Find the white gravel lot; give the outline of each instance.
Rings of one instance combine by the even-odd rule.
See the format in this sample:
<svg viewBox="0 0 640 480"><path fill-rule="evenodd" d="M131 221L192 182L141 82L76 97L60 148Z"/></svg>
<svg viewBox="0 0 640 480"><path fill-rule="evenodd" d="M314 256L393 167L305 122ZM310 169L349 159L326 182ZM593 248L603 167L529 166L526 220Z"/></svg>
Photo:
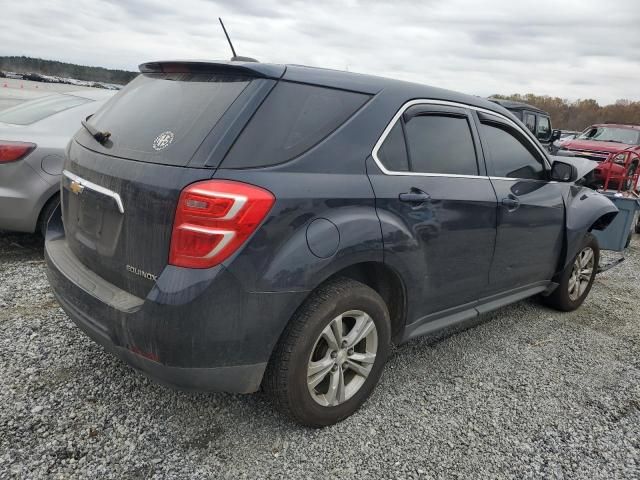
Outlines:
<svg viewBox="0 0 640 480"><path fill-rule="evenodd" d="M640 478L640 238L635 239L624 264L600 276L582 309L564 315L529 300L500 310L463 331L417 340L395 349L375 394L356 415L335 426L316 431L299 427L276 413L263 393L250 396L176 392L157 385L108 354L82 334L56 304L45 278L41 239L35 236L0 233L0 478L179 478L578 478L589 479Z"/></svg>

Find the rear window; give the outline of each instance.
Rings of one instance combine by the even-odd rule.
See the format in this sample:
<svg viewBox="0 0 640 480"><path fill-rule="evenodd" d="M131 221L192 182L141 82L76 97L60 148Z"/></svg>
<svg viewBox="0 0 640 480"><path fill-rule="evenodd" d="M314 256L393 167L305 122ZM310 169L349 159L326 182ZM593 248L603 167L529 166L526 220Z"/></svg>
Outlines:
<svg viewBox="0 0 640 480"><path fill-rule="evenodd" d="M111 133L110 142L102 146L86 135L77 137L88 148L115 156L148 162L170 165L186 165L207 135L251 81L249 77L202 73L141 74L88 121L98 129Z"/></svg>
<svg viewBox="0 0 640 480"><path fill-rule="evenodd" d="M314 146L339 127L369 99L369 95L310 85L282 81L277 84L241 134L224 161L223 166L227 168L242 168L266 166L285 162L298 156Z"/></svg>
<svg viewBox="0 0 640 480"><path fill-rule="evenodd" d="M0 112L0 122L19 125L28 125L39 121L58 113L71 108L91 102L92 100L86 98L70 95L54 94L38 99L26 102Z"/></svg>

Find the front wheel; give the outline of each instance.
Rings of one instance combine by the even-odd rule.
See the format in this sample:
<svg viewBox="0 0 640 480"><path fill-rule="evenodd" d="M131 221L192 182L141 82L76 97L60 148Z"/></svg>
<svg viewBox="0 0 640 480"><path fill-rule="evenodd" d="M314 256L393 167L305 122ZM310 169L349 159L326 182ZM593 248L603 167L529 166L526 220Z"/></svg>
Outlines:
<svg viewBox="0 0 640 480"><path fill-rule="evenodd" d="M543 297L545 303L552 307L562 311L572 311L578 308L584 301L589 293L595 278L599 264L599 247L596 239L592 234L587 233L583 241L581 248L573 260L560 275L558 283L559 285L554 292L547 297Z"/></svg>
<svg viewBox="0 0 640 480"><path fill-rule="evenodd" d="M387 306L377 292L362 283L349 279L336 279L318 288L298 311L286 329L273 355L265 374L264 386L278 408L301 424L313 427L320 427L334 424L354 413L367 399L380 378L389 351L390 339L390 321Z"/></svg>

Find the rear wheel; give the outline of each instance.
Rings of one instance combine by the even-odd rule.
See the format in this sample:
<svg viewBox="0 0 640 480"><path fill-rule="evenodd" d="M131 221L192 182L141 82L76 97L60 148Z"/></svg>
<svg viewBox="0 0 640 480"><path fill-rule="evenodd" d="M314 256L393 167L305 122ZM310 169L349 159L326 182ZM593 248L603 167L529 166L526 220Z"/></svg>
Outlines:
<svg viewBox="0 0 640 480"><path fill-rule="evenodd" d="M59 204L60 200L58 193L49 199L42 209L38 219L37 229L43 237L46 235L46 231L48 222L51 216Z"/></svg>
<svg viewBox="0 0 640 480"><path fill-rule="evenodd" d="M264 386L280 410L302 424L314 427L331 425L351 415L365 402L379 380L389 351L390 337L390 323L388 310L383 300L374 290L363 284L350 279L337 279L322 286L308 299L289 324L273 355L265 375Z"/></svg>
<svg viewBox="0 0 640 480"><path fill-rule="evenodd" d="M592 234L586 233L582 246L578 253L574 258L571 264L568 265L559 277L559 285L553 293L547 297L543 297L545 303L561 311L572 311L578 308L584 301L588 295L596 275L599 264L599 249L597 240Z"/></svg>

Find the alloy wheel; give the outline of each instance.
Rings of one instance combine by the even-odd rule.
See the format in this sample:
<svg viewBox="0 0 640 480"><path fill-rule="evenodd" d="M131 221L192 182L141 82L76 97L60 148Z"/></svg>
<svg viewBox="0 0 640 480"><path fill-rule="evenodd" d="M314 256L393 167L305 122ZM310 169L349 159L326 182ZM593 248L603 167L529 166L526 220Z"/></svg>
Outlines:
<svg viewBox="0 0 640 480"><path fill-rule="evenodd" d="M573 301L577 301L585 292L591 280L595 266L594 263L594 250L590 247L586 247L577 255L568 283L568 290L569 298Z"/></svg>
<svg viewBox="0 0 640 480"><path fill-rule="evenodd" d="M315 342L309 360L307 370L307 381L308 389L315 402L323 406L335 406L343 403L355 395L364 384L374 365L378 348L378 335L374 321L367 313L359 310L350 310L334 318L324 329Z"/></svg>

